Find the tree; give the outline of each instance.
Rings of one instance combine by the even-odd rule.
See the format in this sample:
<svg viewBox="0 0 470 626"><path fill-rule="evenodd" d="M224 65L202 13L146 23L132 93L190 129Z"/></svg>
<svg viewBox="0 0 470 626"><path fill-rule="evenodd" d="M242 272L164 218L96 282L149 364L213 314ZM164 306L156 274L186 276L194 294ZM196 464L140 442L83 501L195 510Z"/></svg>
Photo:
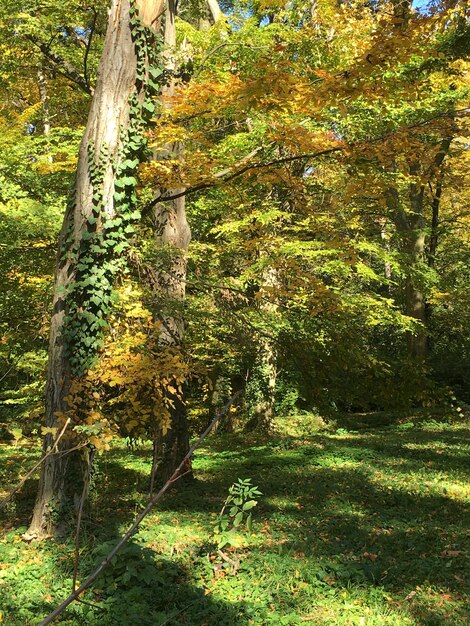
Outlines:
<svg viewBox="0 0 470 626"><path fill-rule="evenodd" d="M243 22L235 9L234 15L243 25L228 41L210 46L195 80L180 95L172 114L190 130L182 173L178 172L191 192L200 194L195 201L199 235L204 209L216 207L201 242L220 259L217 280L206 274L205 280L241 292L249 282L261 298L295 309L292 300L299 303L296 326L301 313L307 334L302 360L322 335L324 344L319 343L317 370L309 376L310 391L327 378L314 395L329 395L337 404L347 386L345 406L380 406L393 400L384 382L371 386L379 392L372 398L369 375L380 370L382 380L402 381L404 336L412 355L419 351L423 333L422 317L432 278L426 264L429 199L426 189L441 177L439 170L454 131L454 109L469 95L460 66L467 29L461 18L463 8L440 6L432 13L410 11L408 4L381 3L377 6L332 8L330 3L317 4L314 25L298 2L285 7L273 2L263 4L273 18L260 29L264 18L261 10L252 21ZM280 267L278 289L269 289L261 274L270 263ZM297 334L283 331L282 340L292 351L302 345ZM279 328L267 328L258 317L255 328L279 339ZM252 324L255 306L240 310L240 298L232 314L239 320L248 308ZM399 204L393 211L386 201L393 186ZM358 342L343 352L351 336ZM316 323L306 317L309 303ZM222 183L230 185L230 193L219 190ZM287 195L291 204L273 200ZM407 10L406 20L393 10ZM344 385L344 369L352 379ZM204 262L212 273L216 263ZM269 93L265 87L266 75L271 83ZM402 398L418 397L412 390ZM282 318L294 324L293 314ZM347 362L346 369L339 366L340 359ZM328 381L327 369L336 381Z"/></svg>
<svg viewBox="0 0 470 626"><path fill-rule="evenodd" d="M184 359L181 352L185 325L182 308L185 299L187 254L191 237L191 232L186 215L184 190L181 186L167 190L160 189L159 194L179 196L172 200L157 203L153 208L151 218L156 244L160 251L160 261L155 264L152 285L157 300L154 304L160 326L156 345L160 351L169 349ZM163 483L171 476L189 449L189 434L185 404L182 397L183 393L180 383L178 393L167 392L171 406L170 428L163 429L161 424L156 423L156 430L153 434L154 448L154 461L152 471L152 480L157 476L158 482ZM165 18L165 45L166 69L171 77L169 83L162 91L162 96L168 102L174 93L175 85L176 55L176 1L168 0ZM154 149L154 159L172 161L178 160L183 147L178 140L163 146L156 154ZM186 469L190 474L190 465Z"/></svg>
<svg viewBox="0 0 470 626"><path fill-rule="evenodd" d="M372 408L392 402L389 381L404 380L399 366L405 335L419 338L421 313L412 310L411 301L430 302L431 280L422 273L429 227L429 210L437 214L445 176L440 172L458 114L458 103L468 92L459 63L465 55L464 46L449 45L448 38L462 42L461 7L438 7L434 14L408 11L405 29L393 3L338 6L326 0L306 8L303 2L230 2L233 33L223 21L203 33L186 21L175 36L175 2L168 2L165 20L167 47L159 37L162 2L117 0L112 3L96 87L87 69L81 71L95 26L87 12L85 45L74 43L83 31L75 23L58 42L44 38L42 15L37 13L25 39L42 54L33 75L44 130L53 116L54 76L79 86L86 99L94 92L87 127L80 148L77 171L61 234L49 355L46 442L71 418L70 437L62 439L60 454L49 457L43 469L31 532L54 532L85 492L93 444L116 430L135 438L151 433L165 473L170 473L189 444L182 397L190 353L220 389L245 385L249 406L258 406L268 424L278 387L304 398L304 406ZM217 11L182 2L186 14L205 27L217 19ZM177 35L182 43L177 53L184 58L179 66L172 57ZM117 305L114 288L118 276L124 296ZM130 286L126 262L133 262L134 284ZM46 61L46 85L36 71ZM184 344L185 318L193 325ZM139 224L141 205L148 219ZM436 257L436 236L429 255Z"/></svg>
<svg viewBox="0 0 470 626"><path fill-rule="evenodd" d="M128 246L127 239L139 215L136 211L135 172L145 149L145 140L142 134L145 122L154 111L152 97L159 89L158 79L162 72L157 63L160 50L157 40L162 8L161 0L140 0L133 4L126 0L114 0L110 10L107 30L87 125L81 144L75 180L60 236L59 251L55 280L55 292L50 335L48 375L46 393L46 424L53 432L63 424L66 415L72 415L74 425L80 423L86 400L80 397L80 384L74 393L74 385L93 366L102 338L111 301L114 278L123 265L122 253ZM29 533L39 535L57 532L80 498L90 461L90 450L86 447L76 451L77 439L72 435L62 439L59 453L48 457L42 468L37 499ZM45 450L51 445L51 434L45 438Z"/></svg>
<svg viewBox="0 0 470 626"><path fill-rule="evenodd" d="M17 403L13 413L20 417L25 431L32 429L32 422L27 420L31 406L40 399L43 389L45 359L47 355L48 309L51 296L55 241L58 235L65 199L85 122L89 101L88 93L76 87L77 83L59 71L56 64L30 39L42 36L55 59L65 59L78 77L85 56L89 83L93 86L101 39L100 30L105 11L102 4L96 3L96 14L75 3L64 1L59 8L51 5L46 13L34 1L25 7L7 1L0 7L0 44L2 52L2 72L0 116L1 138L0 178L2 191L0 195L1 229L0 262L3 279L0 291L0 334L2 338L0 352L1 382L5 400ZM80 39L67 35L78 22L82 25Z"/></svg>

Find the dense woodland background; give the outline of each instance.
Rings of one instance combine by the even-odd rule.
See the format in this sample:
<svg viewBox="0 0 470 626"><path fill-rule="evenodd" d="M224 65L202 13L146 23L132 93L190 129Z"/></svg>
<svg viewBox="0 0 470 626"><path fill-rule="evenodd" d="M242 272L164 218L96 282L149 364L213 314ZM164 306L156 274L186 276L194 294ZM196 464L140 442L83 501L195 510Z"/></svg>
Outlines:
<svg viewBox="0 0 470 626"><path fill-rule="evenodd" d="M178 524L197 509L186 541L165 530L163 545L128 543L123 569L115 565L93 600L104 605L109 623L143 624L153 603L149 624L464 624L460 527L435 550L447 561L454 591L432 576L443 567L435 562L407 588L409 564L390 578L413 599L421 583L440 595L419 607L395 606L385 573L351 564L352 552L359 550L372 569L380 552L363 543L351 498L373 498L363 479L347 481L348 468L386 464L381 480L393 485L400 445L416 451L416 461L403 457L411 490L423 483L425 466L438 473L459 495L465 418L470 396L469 15L464 0L413 5L406 0L364 2L253 0L112 1L1 0L0 19L0 432L2 439L6 590L16 580L28 590L28 569L18 569L19 538L46 569L62 557L74 563L64 576L82 579L152 493L168 479L188 451L190 442L218 415L217 436L185 464L179 493L171 496L165 524ZM250 526L216 551L210 530L233 482L248 475L272 503L264 506L260 493L240 503L260 501L264 532L282 556L285 529L293 523L281 498L307 498L305 516L329 523L324 540L341 544L342 566L332 558L314 574L284 564L310 555L300 531L285 562L263 561L260 537L252 570L243 567ZM425 532L432 543L447 519L464 523L463 501L450 504L384 501L376 494L375 503L387 509L378 537L397 525L386 516L395 506L404 537L422 510L441 520ZM12 624L38 624L67 593L59 584L55 594L33 584L28 596L45 598L42 608L7 591L2 615ZM315 598L295 606L263 588L261 571L268 566L278 576L315 589ZM375 595L330 614L310 611L333 592L369 586ZM232 607L209 606L183 588L202 584L207 576L222 585ZM334 501L327 515L316 499L330 481L349 503L350 525L337 521ZM152 550L164 554L157 579L171 612L147 598L145 589L153 580ZM79 605L64 624L95 623L100 609ZM81 566L67 541L77 529L77 513L81 520ZM28 479L14 497L7 495L43 454L48 458ZM235 607L255 578L257 597ZM382 548L385 554L411 550L406 542ZM192 582L181 572L191 564L199 572ZM196 612L182 606L188 592ZM245 525L253 503L237 521ZM373 613L355 611L366 602ZM411 566L421 569L423 556Z"/></svg>

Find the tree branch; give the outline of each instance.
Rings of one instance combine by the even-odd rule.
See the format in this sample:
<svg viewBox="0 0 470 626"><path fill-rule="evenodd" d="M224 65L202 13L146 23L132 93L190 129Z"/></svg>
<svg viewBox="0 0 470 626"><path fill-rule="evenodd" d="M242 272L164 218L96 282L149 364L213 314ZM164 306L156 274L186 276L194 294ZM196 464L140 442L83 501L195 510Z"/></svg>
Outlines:
<svg viewBox="0 0 470 626"><path fill-rule="evenodd" d="M91 7L94 16L93 17L92 23L90 27L90 33L87 41L86 46L83 63L84 67L83 69L84 73L84 78L86 83L92 92L92 88L90 84L88 73L88 59L91 47L93 36L95 31L98 14L97 10L93 7Z"/></svg>
<svg viewBox="0 0 470 626"><path fill-rule="evenodd" d="M218 21L223 15L223 14L217 1L218 0L207 0L208 2L209 9L214 23Z"/></svg>
<svg viewBox="0 0 470 626"><path fill-rule="evenodd" d="M88 80L82 76L80 72L68 61L57 54L50 49L50 46L33 35L26 35L26 38L39 48L44 55L52 62L59 73L80 87L83 91L89 95L93 95L93 88L88 84Z"/></svg>
<svg viewBox="0 0 470 626"><path fill-rule="evenodd" d="M264 163L261 162L248 164L233 172L234 168L238 167L244 162L262 149L263 145L250 153L237 163L230 167L220 171L213 175L211 180L187 188L179 193L167 196L162 193L143 208L142 213L145 214L160 202L170 201L202 190L214 187L216 184L229 182L250 170L263 168L293 162L304 159L308 160L338 152L343 150L343 146L339 146L327 149L314 153L309 153L280 158ZM448 117L466 117L470 112L470 108L464 108L456 111L440 113L427 119L397 130L399 131L408 130L421 127L426 125L437 119ZM448 149L447 142L452 139L447 137L443 141L443 145L436 158L435 165L438 166L447 153ZM363 143L377 143L385 140L393 135L398 131L392 131L382 136L370 139ZM351 144L352 148L357 144Z"/></svg>
<svg viewBox="0 0 470 626"><path fill-rule="evenodd" d="M304 159L311 159L337 152L342 150L343 146L339 146L320 151L316 153L310 153L280 158L264 163L261 162L248 164L234 172L232 171L240 162L231 167L220 171L213 175L210 181L195 185L175 194L167 196L162 193L145 206L142 210L143 215L147 213L160 202L170 201L196 192L205 189L211 188L220 183L226 183L240 176L250 170L259 169L292 162ZM263 148L261 146L253 151L242 160L245 161L253 156Z"/></svg>

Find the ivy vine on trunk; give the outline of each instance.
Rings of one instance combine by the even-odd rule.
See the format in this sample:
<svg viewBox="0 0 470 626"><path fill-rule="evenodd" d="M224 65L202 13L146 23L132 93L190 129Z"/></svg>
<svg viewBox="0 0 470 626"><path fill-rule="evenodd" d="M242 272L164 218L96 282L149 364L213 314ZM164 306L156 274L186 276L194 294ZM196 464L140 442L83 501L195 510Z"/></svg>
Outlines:
<svg viewBox="0 0 470 626"><path fill-rule="evenodd" d="M55 279L55 292L50 334L48 376L46 392L46 424L50 431L60 427L66 415L72 413L74 424L79 425L81 419L80 398L70 399L71 385L94 365L108 324L107 319L113 297L113 286L117 274L125 269L125 253L135 223L140 217L136 204L136 171L139 164L148 154L144 131L155 110L154 96L159 93L165 75L160 61L163 43L159 33L163 0L114 0L110 9L108 26L87 125L80 147L76 174L61 232ZM42 467L37 498L29 532L31 536L58 534L67 525L79 500L89 457L86 446L82 447L75 433L62 439L57 454L50 455ZM45 438L44 444L46 451L51 444L51 431Z"/></svg>

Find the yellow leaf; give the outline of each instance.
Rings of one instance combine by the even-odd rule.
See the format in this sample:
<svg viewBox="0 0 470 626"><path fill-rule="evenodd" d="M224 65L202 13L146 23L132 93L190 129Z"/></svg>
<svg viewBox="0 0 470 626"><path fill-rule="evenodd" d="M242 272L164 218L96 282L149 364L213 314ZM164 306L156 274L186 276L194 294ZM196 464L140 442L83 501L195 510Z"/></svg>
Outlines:
<svg viewBox="0 0 470 626"><path fill-rule="evenodd" d="M41 434L44 435L50 434L55 435L57 434L58 428L56 427L41 427Z"/></svg>

